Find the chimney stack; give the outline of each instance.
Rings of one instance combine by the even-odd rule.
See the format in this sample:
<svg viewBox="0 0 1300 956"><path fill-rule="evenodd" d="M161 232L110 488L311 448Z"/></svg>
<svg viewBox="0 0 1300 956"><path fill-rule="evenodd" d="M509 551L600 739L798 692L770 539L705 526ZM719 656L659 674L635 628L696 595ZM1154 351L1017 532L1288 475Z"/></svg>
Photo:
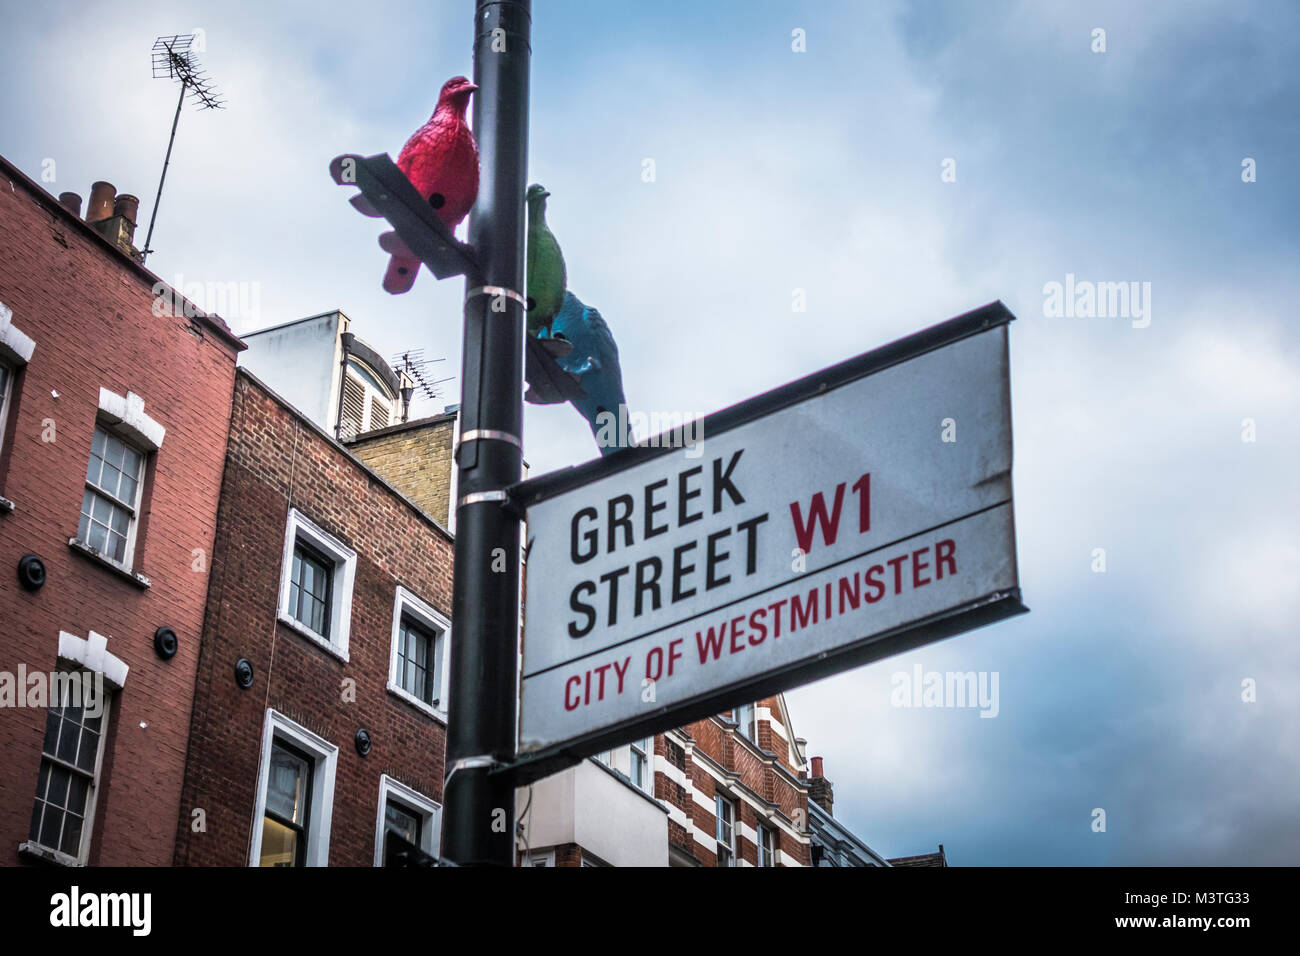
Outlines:
<svg viewBox="0 0 1300 956"><path fill-rule="evenodd" d="M65 191L59 195L58 199L61 205L75 216L80 218L82 199L79 194L69 191Z"/></svg>
<svg viewBox="0 0 1300 956"><path fill-rule="evenodd" d="M86 222L91 223L109 218L114 215L114 204L116 196L116 189L112 184L104 181L96 181L92 186L90 197L86 212Z"/></svg>
<svg viewBox="0 0 1300 956"><path fill-rule="evenodd" d="M98 180L92 186L90 198L87 207L85 221L109 242L137 261L141 261L141 254L133 245L139 202L138 197L128 194L117 195L115 187L110 183ZM76 195L65 194L59 198L64 206L72 210L63 197Z"/></svg>
<svg viewBox="0 0 1300 956"><path fill-rule="evenodd" d="M833 816L833 788L831 783L823 774L823 758L819 756L811 757L812 769L812 776L808 783L808 791L809 799L815 802L823 808L827 814Z"/></svg>

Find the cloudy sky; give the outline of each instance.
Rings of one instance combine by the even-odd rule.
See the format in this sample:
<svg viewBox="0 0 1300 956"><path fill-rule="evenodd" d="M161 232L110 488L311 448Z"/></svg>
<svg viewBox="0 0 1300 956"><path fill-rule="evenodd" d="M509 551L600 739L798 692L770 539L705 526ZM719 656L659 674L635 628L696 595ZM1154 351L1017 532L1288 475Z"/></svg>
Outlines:
<svg viewBox="0 0 1300 956"><path fill-rule="evenodd" d="M1011 330L1019 560L1028 615L790 692L792 720L835 784L836 814L883 855L917 854L943 843L953 864L1280 864L1300 861L1300 546L1300 346L1298 242L1300 8L1289 2L679 2L619 4L538 1L534 24L530 176L552 190L548 220L565 248L571 289L601 310L618 337L629 404L647 410L709 412L997 298L1019 316ZM223 112L183 113L149 265L168 282L241 282L256 290L256 312L226 315L237 333L340 307L384 355L419 347L458 376L461 284L421 276L408 296L385 295L376 224L355 215L326 171L340 152L395 152L429 113L444 79L471 70L471 3L4 3L0 59L0 152L37 180L53 163L52 193L107 179L151 210L177 90L149 73L154 36L203 29L206 64L230 104ZM1001 711L892 708L890 675L920 663L925 670L998 672ZM1077 280L1150 283L1150 322L1045 315L1045 284ZM529 408L525 451L535 474L594 456L590 432L571 408ZM417 414L460 400L458 378ZM1094 808L1106 810L1106 832L1093 832ZM1106 572L1094 572L1094 549L1105 548ZM655 182L642 181L643 160L654 159Z"/></svg>

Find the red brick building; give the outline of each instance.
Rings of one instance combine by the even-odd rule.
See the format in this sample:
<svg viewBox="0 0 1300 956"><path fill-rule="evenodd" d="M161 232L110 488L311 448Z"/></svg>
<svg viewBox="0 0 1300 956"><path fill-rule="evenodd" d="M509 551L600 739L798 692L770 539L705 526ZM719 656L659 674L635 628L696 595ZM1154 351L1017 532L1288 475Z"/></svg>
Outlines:
<svg viewBox="0 0 1300 956"><path fill-rule="evenodd" d="M243 369L237 374L198 674L175 861L179 865L375 865L384 859L389 831L427 855L437 855L440 838L452 576L452 535L315 424Z"/></svg>
<svg viewBox="0 0 1300 956"><path fill-rule="evenodd" d="M5 160L0 159L0 311L0 666L0 864L40 861L68 864L165 865L172 860L185 756L237 352L243 347L221 320L189 308L140 263L132 242L137 201L97 182L83 222L78 197L67 192L57 200ZM54 707L50 687L66 681L63 673L90 674L84 706Z"/></svg>
<svg viewBox="0 0 1300 956"><path fill-rule="evenodd" d="M794 737L783 694L608 751L539 782L517 797L522 843L521 864L529 866L810 866L809 798L819 784L808 779L804 742Z"/></svg>

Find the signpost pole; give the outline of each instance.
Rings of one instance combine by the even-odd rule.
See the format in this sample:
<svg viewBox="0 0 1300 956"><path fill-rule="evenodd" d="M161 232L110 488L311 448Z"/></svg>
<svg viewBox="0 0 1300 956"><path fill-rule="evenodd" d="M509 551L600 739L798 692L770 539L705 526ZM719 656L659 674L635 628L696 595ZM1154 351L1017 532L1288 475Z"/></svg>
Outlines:
<svg viewBox="0 0 1300 956"><path fill-rule="evenodd" d="M473 128L481 156L482 178L469 229L469 242L478 254L482 274L467 276L464 322L461 421L453 589L454 646L450 653L451 689L445 771L443 857L458 865L513 866L515 852L513 783L510 774L491 774L492 769L513 760L516 733L517 653L519 634L520 520L505 508L505 489L521 478L522 448L524 197L526 170L531 0L476 0L475 12Z"/></svg>

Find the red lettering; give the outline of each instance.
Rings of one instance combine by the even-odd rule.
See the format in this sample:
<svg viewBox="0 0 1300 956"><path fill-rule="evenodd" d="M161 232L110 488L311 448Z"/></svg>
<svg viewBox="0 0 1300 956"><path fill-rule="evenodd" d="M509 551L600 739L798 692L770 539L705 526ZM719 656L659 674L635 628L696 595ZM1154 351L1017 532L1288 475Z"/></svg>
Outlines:
<svg viewBox="0 0 1300 956"><path fill-rule="evenodd" d="M773 638L779 638L781 632L780 621L780 610L786 603L786 599L781 599L780 601L768 606L768 610L773 611L773 616L774 620L773 624L774 628L773 633Z"/></svg>
<svg viewBox="0 0 1300 956"><path fill-rule="evenodd" d="M653 681L659 680L662 675L663 669L663 653L662 649L658 647L653 647L647 655L645 673L646 678Z"/></svg>
<svg viewBox="0 0 1300 956"><path fill-rule="evenodd" d="M800 627L807 627L810 618L814 624L818 621L817 604L818 589L815 588L808 593L807 604L802 603L798 594L791 597L791 618L790 629L792 633Z"/></svg>
<svg viewBox="0 0 1300 956"><path fill-rule="evenodd" d="M944 577L944 564L949 565L951 575L956 573L955 554L955 542L951 539L946 539L937 543L936 548L936 563L938 580Z"/></svg>
<svg viewBox="0 0 1300 956"><path fill-rule="evenodd" d="M763 620L766 614L766 608L760 608L751 613L749 618L748 625L751 631L748 640L751 646L756 646L765 640L767 633L767 627ZM757 631L757 634L752 632Z"/></svg>
<svg viewBox="0 0 1300 956"><path fill-rule="evenodd" d="M832 513L828 517L825 499L822 492L817 492L812 499L807 522L804 522L799 502L791 502L789 506L794 526L799 549L806 554L811 550L815 523L821 526L823 540L828 547L835 543L837 535L845 484L841 482L836 489Z"/></svg>
<svg viewBox="0 0 1300 956"><path fill-rule="evenodd" d="M852 487L854 491L858 492L860 500L859 507L859 533L867 533L870 529L870 473L864 473Z"/></svg>
<svg viewBox="0 0 1300 956"><path fill-rule="evenodd" d="M715 660L719 658L726 635L726 623L725 621L718 626L716 633L713 627L707 628L707 638L698 631L696 632L697 644L701 664L706 663L710 652Z"/></svg>
<svg viewBox="0 0 1300 956"><path fill-rule="evenodd" d="M731 624L731 640L730 649L731 653L736 653L744 649L744 645L737 641L742 635L742 631L740 626L744 621L744 615L732 619Z"/></svg>
<svg viewBox="0 0 1300 956"><path fill-rule="evenodd" d="M883 596L885 592L885 587L878 577L884 570L883 565L874 565L864 574L864 579L869 588L873 589L874 594L870 592L865 595L865 599L869 605L878 602Z"/></svg>
<svg viewBox="0 0 1300 956"><path fill-rule="evenodd" d="M855 571L851 578L847 577L842 577L839 582L839 614L845 614L846 596L851 609L856 610L859 606L861 596L860 591L859 575Z"/></svg>
<svg viewBox="0 0 1300 956"><path fill-rule="evenodd" d="M630 663L631 657L626 657L620 669L618 662L614 662L613 666L617 677L617 693L621 694L623 692L624 678Z"/></svg>
<svg viewBox="0 0 1300 956"><path fill-rule="evenodd" d="M928 546L912 552L912 579L913 587L916 588L930 583L931 579L927 578L923 579L920 576L920 572L928 568L929 564L919 561L919 557L927 553L929 550Z"/></svg>
<svg viewBox="0 0 1300 956"><path fill-rule="evenodd" d="M682 653L678 646L683 643L683 639L679 638L670 642L669 649L668 675L672 677L675 662L682 657Z"/></svg>
<svg viewBox="0 0 1300 956"><path fill-rule="evenodd" d="M891 559L885 563L894 569L894 580L895 584L894 593L897 594L901 593L902 577L901 566L903 562L907 560L907 554Z"/></svg>
<svg viewBox="0 0 1300 956"><path fill-rule="evenodd" d="M574 683L581 685L581 677L574 675L567 679L565 683L565 707L566 711L571 711L577 708L581 703L580 699L574 698L570 704L570 688Z"/></svg>
<svg viewBox="0 0 1300 956"><path fill-rule="evenodd" d="M603 700L605 693L605 673L612 666L609 664L605 664L593 670L599 674L598 695L596 700Z"/></svg>

